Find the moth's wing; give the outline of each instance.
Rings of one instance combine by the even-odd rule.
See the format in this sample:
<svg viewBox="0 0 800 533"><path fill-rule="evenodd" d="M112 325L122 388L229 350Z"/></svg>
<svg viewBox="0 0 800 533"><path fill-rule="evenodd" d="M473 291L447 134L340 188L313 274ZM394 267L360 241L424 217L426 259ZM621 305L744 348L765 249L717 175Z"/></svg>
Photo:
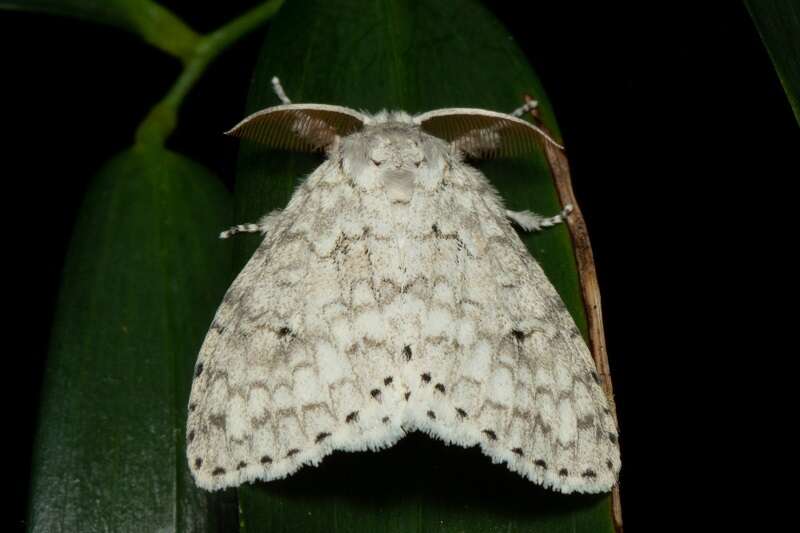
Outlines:
<svg viewBox="0 0 800 533"><path fill-rule="evenodd" d="M431 225L430 232L418 241L419 262L426 264L431 284L426 305L425 325L414 351L416 382L410 401L413 425L445 440L465 446L479 445L488 456L540 484L564 492L608 492L615 482L620 465L616 426L587 345L558 294L506 219L498 196L483 176L462 166L464 188L454 187L415 206Z"/></svg>
<svg viewBox="0 0 800 533"><path fill-rule="evenodd" d="M402 355L389 353L383 345L363 342L380 318L362 291L372 272L361 229L363 212L349 185L335 183L336 167L327 161L300 187L273 226L269 234L227 292L201 348L191 393L187 429L187 452L190 468L199 487L213 490L257 479L269 480L289 475L305 463L315 464L335 449L360 450L389 446L402 436L400 404L403 396L392 378L393 359Z"/></svg>

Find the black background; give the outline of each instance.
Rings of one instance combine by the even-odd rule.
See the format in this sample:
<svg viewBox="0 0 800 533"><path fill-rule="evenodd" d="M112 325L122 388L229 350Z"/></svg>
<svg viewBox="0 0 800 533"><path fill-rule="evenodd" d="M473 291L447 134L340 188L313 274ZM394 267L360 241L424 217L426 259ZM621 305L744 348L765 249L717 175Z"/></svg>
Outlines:
<svg viewBox="0 0 800 533"><path fill-rule="evenodd" d="M733 355L720 344L721 333L737 326L721 317L738 303L728 297L733 263L754 254L765 258L770 226L791 201L774 191L798 176L796 156L800 132L766 52L744 7L737 2L611 5L586 2L530 2L525 8L510 2L494 2L490 7L510 30L543 81L556 112L572 166L575 189L590 231L601 285L609 353L623 438L623 507L628 531L650 530L648 515L672 489L707 482L709 475L684 462L684 453L714 458L704 430L716 431L715 409L726 401L706 385L700 395L692 385L706 378L705 369L728 365ZM161 97L180 69L175 61L121 31L67 18L0 12L0 47L2 51L3 171L6 285L6 386L12 419L5 429L19 447L12 458L14 525L23 529L31 444L52 310L71 227L89 178L108 157L130 144L134 128L152 104ZM242 117L250 76L263 33L259 32L238 44L211 67L184 104L180 126L168 145L210 167L233 188L237 143L218 135ZM223 3L165 2L199 31L208 31L254 3L240 0Z"/></svg>

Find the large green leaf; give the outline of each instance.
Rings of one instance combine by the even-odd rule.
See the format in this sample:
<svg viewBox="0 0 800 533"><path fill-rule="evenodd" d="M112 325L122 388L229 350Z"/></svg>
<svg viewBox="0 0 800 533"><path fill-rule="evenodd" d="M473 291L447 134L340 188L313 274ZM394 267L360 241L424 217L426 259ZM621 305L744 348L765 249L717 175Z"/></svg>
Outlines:
<svg viewBox="0 0 800 533"><path fill-rule="evenodd" d="M376 111L385 107L415 112L439 107L466 106L508 111L520 105L526 92L539 97L544 121L552 131L559 131L539 81L509 35L489 13L472 0L296 0L287 4L272 23L258 63L248 106L250 112L278 103L270 88L270 77L278 74L293 101L331 103ZM286 480L244 487L239 490L242 524L246 531L295 532L364 531L428 532L613 531L608 496L562 495L541 488L492 463L475 449L452 448L419 434L411 434L393 448L379 453L338 453L326 458L318 468L307 467ZM321 161L317 157L266 151L257 145L243 144L236 187L237 221L251 221L273 208L285 205L297 183ZM551 215L560 209L544 155L535 152L523 160L494 162L480 165L513 209L530 209ZM525 242L544 268L583 331L586 325L568 230L562 227L525 237ZM242 266L257 245L257 237L240 243L235 266Z"/></svg>
<svg viewBox="0 0 800 533"><path fill-rule="evenodd" d="M230 277L230 253L215 236L230 223L231 196L205 168L181 156L156 148L136 147L116 156L95 177L82 206L65 266L45 374L39 422L34 449L29 521L31 531L199 531L219 529L229 517L236 524L236 506L194 487L185 458L185 431L186 411L193 366L202 338Z"/></svg>
<svg viewBox="0 0 800 533"><path fill-rule="evenodd" d="M183 58L188 57L197 42L198 36L170 12L152 0L0 0L0 8L6 9L44 12L81 18L121 28L139 35L147 42L173 55Z"/></svg>
<svg viewBox="0 0 800 533"><path fill-rule="evenodd" d="M772 60L784 89L788 97L799 125L800 123L800 3L796 0L746 0L745 2Z"/></svg>

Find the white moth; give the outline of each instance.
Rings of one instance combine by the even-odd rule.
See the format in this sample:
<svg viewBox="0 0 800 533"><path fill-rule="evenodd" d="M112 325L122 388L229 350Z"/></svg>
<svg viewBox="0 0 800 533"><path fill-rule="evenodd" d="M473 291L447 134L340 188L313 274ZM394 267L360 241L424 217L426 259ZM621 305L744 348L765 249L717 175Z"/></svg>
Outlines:
<svg viewBox="0 0 800 533"><path fill-rule="evenodd" d="M259 479L284 478L305 464L316 464L335 450L374 450L391 446L408 431L419 430L461 447L480 446L484 453L538 484L566 493L609 491L620 468L617 430L588 349L560 297L522 243L510 221L529 231L560 223L570 208L552 218L506 210L498 194L484 175L464 162L464 157L511 156L530 150L537 141L556 142L519 117L530 105L510 115L477 109L444 109L416 115L385 111L372 115L333 105L291 104L275 78L274 85L283 104L250 115L230 132L275 148L327 151L327 159L297 188L285 209L271 212L256 224L242 225L222 233L223 238L242 231L263 232L264 240L225 295L200 350L190 397L187 433L189 467L199 487L215 490Z"/></svg>

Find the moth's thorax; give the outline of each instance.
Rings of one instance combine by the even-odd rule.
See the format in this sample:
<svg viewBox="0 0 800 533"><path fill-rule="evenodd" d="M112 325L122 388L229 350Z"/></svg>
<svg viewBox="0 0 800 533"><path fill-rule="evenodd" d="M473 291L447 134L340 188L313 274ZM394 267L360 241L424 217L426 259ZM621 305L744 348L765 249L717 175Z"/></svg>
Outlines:
<svg viewBox="0 0 800 533"><path fill-rule="evenodd" d="M409 201L415 188L431 189L441 182L445 165L449 156L448 145L442 141L424 132L416 124L396 121L386 121L365 125L363 129L342 139L339 152L343 170L353 181L356 186L364 190L376 190L382 188L393 202L405 203Z"/></svg>

